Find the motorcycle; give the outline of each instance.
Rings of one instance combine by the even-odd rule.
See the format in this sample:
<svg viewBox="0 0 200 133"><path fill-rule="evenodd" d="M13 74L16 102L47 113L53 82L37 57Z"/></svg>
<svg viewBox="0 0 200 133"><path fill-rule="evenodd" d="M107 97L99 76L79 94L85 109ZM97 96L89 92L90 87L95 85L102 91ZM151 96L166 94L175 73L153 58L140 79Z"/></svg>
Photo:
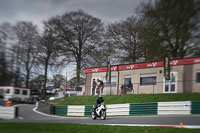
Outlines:
<svg viewBox="0 0 200 133"><path fill-rule="evenodd" d="M126 94L133 94L133 89L129 88L126 88Z"/></svg>
<svg viewBox="0 0 200 133"><path fill-rule="evenodd" d="M106 110L107 108L105 104L103 103L101 103L97 108L92 110L92 119L94 120L98 117L102 119L103 120L107 119L106 118ZM94 106L93 107L94 109Z"/></svg>
<svg viewBox="0 0 200 133"><path fill-rule="evenodd" d="M133 94L133 92L134 94L133 89L129 88L125 85L122 85L121 88L121 94L126 94L124 95L129 94Z"/></svg>

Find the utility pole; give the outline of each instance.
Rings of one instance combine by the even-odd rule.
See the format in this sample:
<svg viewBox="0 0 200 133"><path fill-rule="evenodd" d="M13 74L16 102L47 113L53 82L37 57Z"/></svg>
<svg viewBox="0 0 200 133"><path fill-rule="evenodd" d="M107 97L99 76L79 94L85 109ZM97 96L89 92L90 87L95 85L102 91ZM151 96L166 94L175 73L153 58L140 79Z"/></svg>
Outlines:
<svg viewBox="0 0 200 133"><path fill-rule="evenodd" d="M110 96L111 94L111 66L110 62L111 58L108 58L107 65L106 79L106 81L109 85L110 83Z"/></svg>

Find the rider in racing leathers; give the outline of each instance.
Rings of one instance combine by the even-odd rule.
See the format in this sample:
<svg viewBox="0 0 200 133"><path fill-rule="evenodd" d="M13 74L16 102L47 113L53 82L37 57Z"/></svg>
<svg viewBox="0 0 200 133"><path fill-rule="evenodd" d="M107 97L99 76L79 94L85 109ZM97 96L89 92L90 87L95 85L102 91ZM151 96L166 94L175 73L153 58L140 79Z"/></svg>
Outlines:
<svg viewBox="0 0 200 133"><path fill-rule="evenodd" d="M99 97L98 97L94 106L95 111L96 109L99 105L102 105L100 104L104 102L104 99L103 98L100 94Z"/></svg>

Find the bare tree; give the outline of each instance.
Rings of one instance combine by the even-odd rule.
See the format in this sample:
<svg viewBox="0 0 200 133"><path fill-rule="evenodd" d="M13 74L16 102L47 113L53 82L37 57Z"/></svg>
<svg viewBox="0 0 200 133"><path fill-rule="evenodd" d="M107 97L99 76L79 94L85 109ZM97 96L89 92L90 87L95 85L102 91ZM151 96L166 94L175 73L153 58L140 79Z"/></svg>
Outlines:
<svg viewBox="0 0 200 133"><path fill-rule="evenodd" d="M5 22L0 25L0 57L0 84L3 85L12 85L14 72L13 69L14 66L12 65L14 64L13 61L12 52L11 54L10 49L12 46L14 33L13 31L13 27L10 23L6 22Z"/></svg>
<svg viewBox="0 0 200 133"><path fill-rule="evenodd" d="M18 43L16 47L17 57L17 62L21 62L22 66L23 69L20 71L24 72L25 82L25 86L28 87L29 87L29 83L30 77L31 76L34 65L35 65L38 52L38 45L39 35L37 31L37 27L30 22L20 21L22 22L18 22L15 27L15 31L18 39ZM18 72L20 68L18 68L17 70Z"/></svg>
<svg viewBox="0 0 200 133"><path fill-rule="evenodd" d="M173 58L182 58L186 56L190 56L194 55L194 49L198 46L199 42L199 30L200 26L199 21L200 20L199 16L200 12L199 7L199 0L175 0L171 1L165 0L155 0L157 1L147 3L143 3L140 7L140 14L144 18L144 22L146 30L144 30L140 37L147 49L147 56L154 58L155 57L162 59L166 52ZM159 52L157 49L155 52L155 47L159 48Z"/></svg>
<svg viewBox="0 0 200 133"><path fill-rule="evenodd" d="M59 43L57 38L58 38L52 30L53 26L51 25L52 21L51 20L49 21L44 23L44 31L42 37L40 41L40 45L38 59L39 64L43 66L42 67L44 70L44 79L43 90L43 94L45 94L46 90L45 92L47 81L48 71L49 67L56 67L60 65L59 59Z"/></svg>
<svg viewBox="0 0 200 133"><path fill-rule="evenodd" d="M44 75L40 75L36 76L36 77L31 79L30 84L30 88L34 90L38 90L38 91L42 90L44 82Z"/></svg>
<svg viewBox="0 0 200 133"><path fill-rule="evenodd" d="M0 26L0 85L6 85L7 83L7 64L5 55L6 43L7 35L3 30L2 28L3 24Z"/></svg>
<svg viewBox="0 0 200 133"><path fill-rule="evenodd" d="M65 78L66 80L65 76L59 74L55 74L57 75L54 75L52 80L50 81L54 86L54 88L58 88L63 87L66 85L66 81Z"/></svg>
<svg viewBox="0 0 200 133"><path fill-rule="evenodd" d="M80 80L80 75L82 62L83 58L91 52L96 48L99 47L98 45L101 40L102 36L103 26L102 22L99 19L92 16L86 13L81 10L78 11L65 13L64 15L55 17L56 18L52 18L52 21L54 21L54 29L55 27L57 33L61 40L62 44L63 52L69 60L76 63L76 86L79 86Z"/></svg>
<svg viewBox="0 0 200 133"><path fill-rule="evenodd" d="M85 67L93 67L106 66L108 62L108 61L112 61L111 62L112 65L118 63L119 63L117 57L116 59L117 55L115 52L116 51L113 47L113 45L110 41L106 39L106 38L105 36L105 41L102 42L102 46L100 48L92 50L94 51L90 53L89 52L88 56L86 56L83 60L83 64L81 64Z"/></svg>
<svg viewBox="0 0 200 133"><path fill-rule="evenodd" d="M107 33L106 33L109 38L110 42L111 43L115 46L116 52L115 50L116 56L116 57L121 59L122 62L128 62L126 63L136 62L138 58L139 59L144 56L143 49L141 42L138 37L138 35L140 28L140 24L137 18L133 16L132 17L128 17L126 20L116 23L111 24L108 26Z"/></svg>

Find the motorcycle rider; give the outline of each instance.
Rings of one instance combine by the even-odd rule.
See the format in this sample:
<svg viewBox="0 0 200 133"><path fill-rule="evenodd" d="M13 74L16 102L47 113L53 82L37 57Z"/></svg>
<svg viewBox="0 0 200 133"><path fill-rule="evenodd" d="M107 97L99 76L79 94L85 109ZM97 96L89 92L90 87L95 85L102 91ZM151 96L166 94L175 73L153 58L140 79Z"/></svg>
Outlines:
<svg viewBox="0 0 200 133"><path fill-rule="evenodd" d="M95 105L93 105L92 115L92 119L94 120L99 117L103 120L107 119L106 118L106 109L107 109L104 103L104 100L102 96L100 94L96 101Z"/></svg>
<svg viewBox="0 0 200 133"><path fill-rule="evenodd" d="M94 110L96 110L99 105L102 105L100 104L104 102L103 96L102 98L102 95L99 95L94 106Z"/></svg>

